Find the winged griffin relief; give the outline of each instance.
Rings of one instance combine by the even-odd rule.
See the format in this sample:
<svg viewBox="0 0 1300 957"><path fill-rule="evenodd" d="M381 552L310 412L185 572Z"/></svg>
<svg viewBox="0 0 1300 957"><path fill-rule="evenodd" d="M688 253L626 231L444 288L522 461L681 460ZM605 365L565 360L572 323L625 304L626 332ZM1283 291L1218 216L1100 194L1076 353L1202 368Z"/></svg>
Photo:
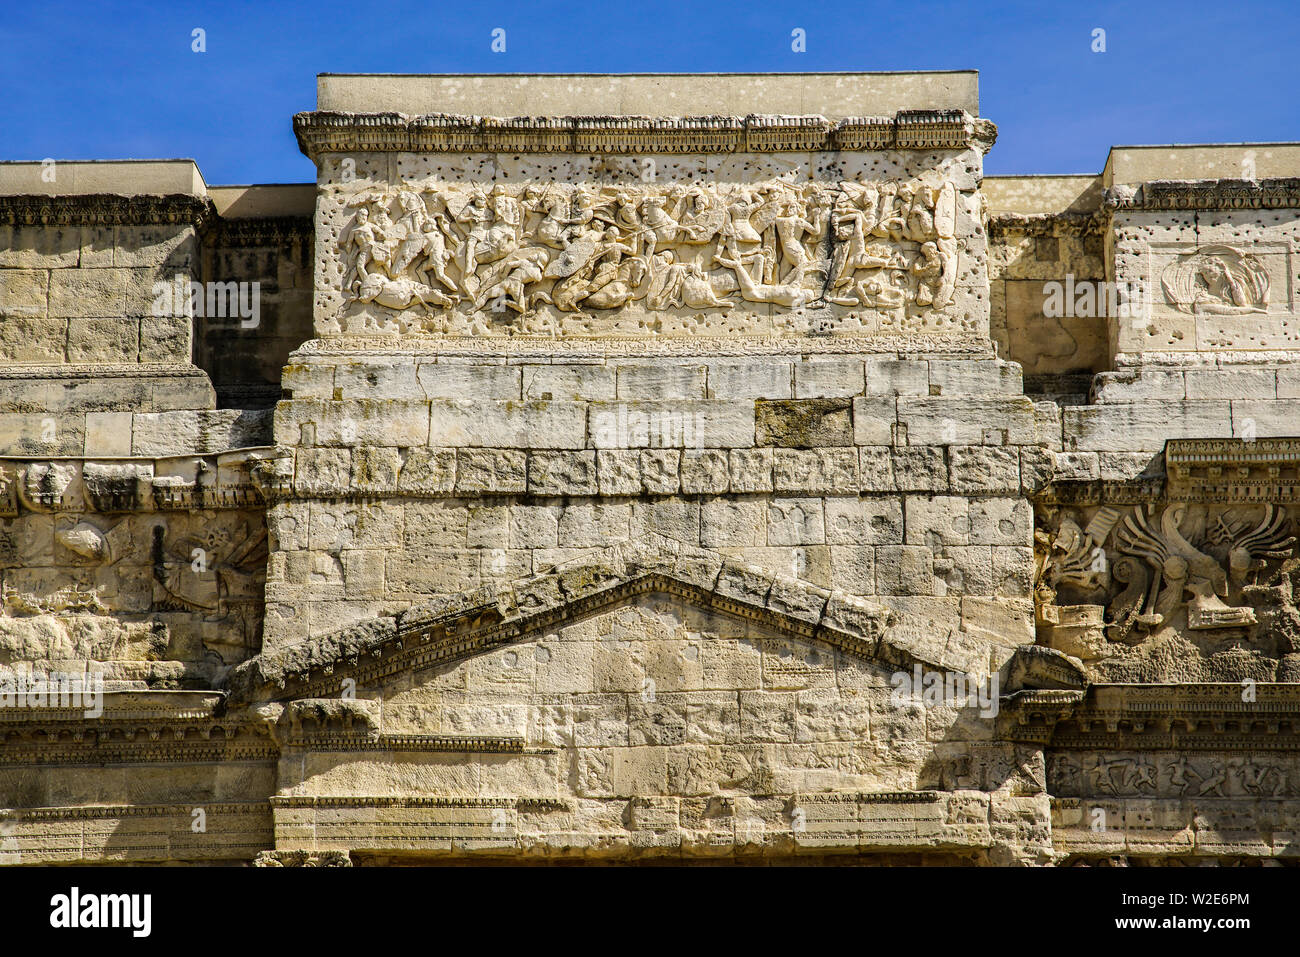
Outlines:
<svg viewBox="0 0 1300 957"><path fill-rule="evenodd" d="M649 312L681 309L726 311L742 303L767 303L795 309L811 304L838 304L900 319L908 308L942 309L952 302L957 280L957 195L952 183L935 186L920 182L792 184L776 179L757 184L590 187L583 185L440 185L437 189L408 186L364 190L346 201L352 217L341 236L344 295L349 301L435 315L441 313L484 314L495 321L522 320L524 332L539 310L562 313L615 309L636 302Z"/></svg>
<svg viewBox="0 0 1300 957"><path fill-rule="evenodd" d="M1286 508L1269 504L1216 506L1173 503L1118 507L1093 508L1086 522L1078 511L1049 512L1035 535L1037 563L1036 596L1041 641L1089 661L1138 654L1174 637L1187 639L1212 655L1225 642L1262 651L1272 648L1279 654L1291 651L1289 629L1282 627L1278 608L1292 608L1290 573L1297 540Z"/></svg>

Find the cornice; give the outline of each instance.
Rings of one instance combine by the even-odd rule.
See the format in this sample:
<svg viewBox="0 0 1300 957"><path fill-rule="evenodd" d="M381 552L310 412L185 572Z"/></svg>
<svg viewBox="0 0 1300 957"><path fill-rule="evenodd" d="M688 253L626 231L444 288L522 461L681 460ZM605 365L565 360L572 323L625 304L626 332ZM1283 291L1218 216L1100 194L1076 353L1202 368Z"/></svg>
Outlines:
<svg viewBox="0 0 1300 957"><path fill-rule="evenodd" d="M1231 179L1181 180L1154 180L1135 186L1130 185L1114 186L1104 190L1103 207L1110 211L1220 210L1293 208L1300 207L1300 176L1259 180Z"/></svg>
<svg viewBox="0 0 1300 957"><path fill-rule="evenodd" d="M1101 235L1105 222L1098 212L1064 212L1028 214L1018 213L998 213L990 214L987 221L987 230L990 238L1013 234L1021 234L1035 236L1082 236Z"/></svg>
<svg viewBox="0 0 1300 957"><path fill-rule="evenodd" d="M1251 504L1300 505L1300 437L1252 439L1168 439L1161 460L1163 468L1157 473L1124 481L1083 480L1079 481L1054 481L1034 496L1035 503L1070 506L1135 505L1169 501L1209 504Z"/></svg>
<svg viewBox="0 0 1300 957"><path fill-rule="evenodd" d="M105 765L129 763L192 763L226 761L275 761L281 753L266 723L245 720L225 721L211 717L138 719L86 718L82 713L62 721L51 719L49 710L33 709L30 713L41 720L40 724L6 720L0 727L0 766L25 765Z"/></svg>
<svg viewBox="0 0 1300 957"><path fill-rule="evenodd" d="M355 152L651 154L897 150L957 150L975 147L985 152L997 137L995 124L960 110L900 112L891 117L852 117L833 122L820 115L778 116L774 115L665 117L625 116L491 117L438 113L415 116L399 113L361 114L325 111L298 113L293 119L300 150L313 159L324 153Z"/></svg>
<svg viewBox="0 0 1300 957"><path fill-rule="evenodd" d="M1300 750L1300 684L1260 682L1253 686L1253 695L1245 695L1241 683L1150 684L1146 685L1103 684L1090 686L1082 701L1055 724L1050 739L1051 748L1071 750L1144 751L1179 749L1189 751Z"/></svg>
<svg viewBox="0 0 1300 957"><path fill-rule="evenodd" d="M572 806L563 800L538 797L442 797L342 795L276 795L268 798L271 809L304 808L449 808L482 809L509 808L520 810L568 810Z"/></svg>
<svg viewBox="0 0 1300 957"><path fill-rule="evenodd" d="M287 217L213 218L204 242L212 246L245 248L250 247L283 246L306 241L311 241L314 237L313 219L309 216L285 216Z"/></svg>
<svg viewBox="0 0 1300 957"><path fill-rule="evenodd" d="M988 339L964 335L864 336L851 334L809 335L765 335L593 338L522 336L513 337L379 336L348 333L322 336L304 342L290 355L290 362L300 362L318 356L333 358L387 357L416 359L433 355L449 355L513 361L533 358L553 363L569 360L654 357L713 358L766 356L795 358L811 354L860 355L884 359L994 358Z"/></svg>
<svg viewBox="0 0 1300 957"><path fill-rule="evenodd" d="M89 194L85 195L0 195L0 225L25 226L91 226L188 225L201 230L215 215L215 207L209 198L185 194L128 196L113 194Z"/></svg>
<svg viewBox="0 0 1300 957"><path fill-rule="evenodd" d="M1177 439L1168 441L1165 450L1166 471L1168 476L1168 495L1171 500L1210 503L1266 502L1277 505L1300 504L1300 438L1268 438L1249 441L1241 439Z"/></svg>
<svg viewBox="0 0 1300 957"><path fill-rule="evenodd" d="M283 742L284 746L312 751L427 752L505 754L518 754L526 752L524 739L501 736L475 736L400 734L368 735L364 733L301 730L292 734Z"/></svg>
<svg viewBox="0 0 1300 957"><path fill-rule="evenodd" d="M144 804L25 808L0 810L0 820L15 822L50 822L84 820L116 820L124 818L155 818L173 816L189 821L195 806L195 801L182 804ZM265 818L271 812L267 801L202 803L204 810L211 815L252 815Z"/></svg>

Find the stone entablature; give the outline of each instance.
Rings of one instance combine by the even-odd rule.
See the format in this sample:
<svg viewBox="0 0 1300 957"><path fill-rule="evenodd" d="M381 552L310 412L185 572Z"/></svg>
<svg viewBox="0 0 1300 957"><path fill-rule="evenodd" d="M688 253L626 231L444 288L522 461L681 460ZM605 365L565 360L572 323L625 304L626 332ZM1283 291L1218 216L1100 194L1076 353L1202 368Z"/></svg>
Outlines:
<svg viewBox="0 0 1300 957"><path fill-rule="evenodd" d="M986 153L996 138L996 126L961 110L903 111L891 117L847 117L832 121L821 115L774 115L661 117L615 116L500 117L451 114L357 114L320 111L295 115L294 126L301 150L313 158L325 153L408 152L631 154L683 154L852 151L898 149L927 150L960 150L976 146Z"/></svg>
<svg viewBox="0 0 1300 957"><path fill-rule="evenodd" d="M419 340L429 337L651 338L709 336L900 336L925 346L932 336L984 340L987 325L985 246L977 191L982 156L996 136L992 124L961 108L905 111L885 117L765 114L654 116L624 115L522 117L322 111L294 118L301 148L318 164L321 196L317 214L317 332L321 336L394 334ZM394 95L419 79L389 78ZM669 87L685 94L692 78L677 78Z"/></svg>

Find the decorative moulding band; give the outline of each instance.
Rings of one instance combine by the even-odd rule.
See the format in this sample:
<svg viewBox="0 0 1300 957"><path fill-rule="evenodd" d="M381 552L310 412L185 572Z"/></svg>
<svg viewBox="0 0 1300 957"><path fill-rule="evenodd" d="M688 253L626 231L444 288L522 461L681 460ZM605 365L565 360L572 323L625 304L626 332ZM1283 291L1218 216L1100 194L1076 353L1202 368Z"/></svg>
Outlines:
<svg viewBox="0 0 1300 957"><path fill-rule="evenodd" d="M996 137L996 125L960 110L899 112L893 117L850 117L833 122L819 115L781 116L768 115L676 117L617 116L574 116L502 118L440 113L414 116L398 113L360 114L324 111L300 113L293 118L300 149L310 157L333 152L579 153L717 153L910 149L921 150L980 148L987 151Z"/></svg>
<svg viewBox="0 0 1300 957"><path fill-rule="evenodd" d="M1033 236L1083 236L1101 234L1104 220L1097 214L1090 212L1063 211L1056 213L1026 214L1014 213L998 213L989 215L987 224L989 236L999 237L1011 234L1021 234Z"/></svg>
<svg viewBox="0 0 1300 957"><path fill-rule="evenodd" d="M1111 187L1104 192L1103 206L1111 210L1182 210L1213 209L1217 210L1291 208L1300 207L1300 177L1261 180L1229 179L1186 180L1156 180L1136 186L1126 185Z"/></svg>
<svg viewBox="0 0 1300 957"><path fill-rule="evenodd" d="M0 225L22 226L145 225L189 225L200 229L215 216L215 208L210 199L186 194L127 196L112 194L89 194L85 195L16 195L0 196Z"/></svg>
<svg viewBox="0 0 1300 957"><path fill-rule="evenodd" d="M215 245L230 247L247 247L280 246L312 240L314 236L313 218L309 216L295 217L216 218L212 221L210 230L206 238Z"/></svg>

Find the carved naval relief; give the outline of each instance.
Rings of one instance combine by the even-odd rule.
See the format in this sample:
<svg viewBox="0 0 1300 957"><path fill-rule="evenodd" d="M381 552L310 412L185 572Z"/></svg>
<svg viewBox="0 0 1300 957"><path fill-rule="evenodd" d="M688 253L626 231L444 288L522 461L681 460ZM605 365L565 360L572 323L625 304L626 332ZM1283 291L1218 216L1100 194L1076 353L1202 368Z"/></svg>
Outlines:
<svg viewBox="0 0 1300 957"><path fill-rule="evenodd" d="M724 334L728 333L827 334L972 333L986 321L986 305L962 294L960 271L982 261L982 243L973 251L958 233L959 214L975 200L933 175L876 182L791 182L789 177L740 182L687 181L625 185L548 182L510 183L420 183L367 186L337 193L335 260L340 307L325 324L327 332L447 336Z"/></svg>

